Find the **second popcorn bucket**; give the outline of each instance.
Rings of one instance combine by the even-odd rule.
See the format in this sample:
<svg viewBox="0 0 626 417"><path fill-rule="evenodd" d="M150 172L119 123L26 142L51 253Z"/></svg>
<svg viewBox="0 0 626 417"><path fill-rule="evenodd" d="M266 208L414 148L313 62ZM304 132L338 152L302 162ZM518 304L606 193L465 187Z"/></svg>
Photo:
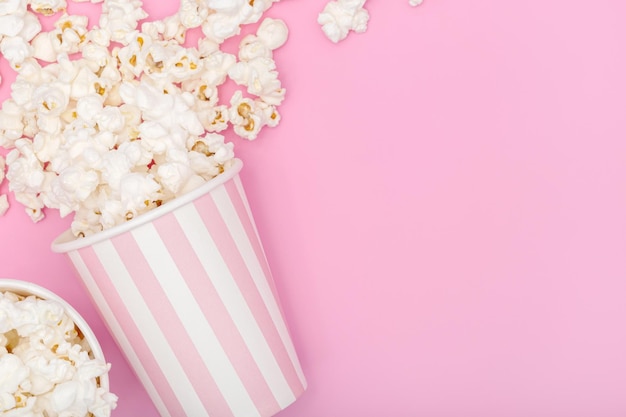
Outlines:
<svg viewBox="0 0 626 417"><path fill-rule="evenodd" d="M162 416L217 417L270 417L292 403L305 391L306 383L279 302L270 272L239 177L243 162L238 159L232 167L200 187L128 222L93 235L78 239L68 230L53 242L52 249L68 256L112 335Z"/></svg>

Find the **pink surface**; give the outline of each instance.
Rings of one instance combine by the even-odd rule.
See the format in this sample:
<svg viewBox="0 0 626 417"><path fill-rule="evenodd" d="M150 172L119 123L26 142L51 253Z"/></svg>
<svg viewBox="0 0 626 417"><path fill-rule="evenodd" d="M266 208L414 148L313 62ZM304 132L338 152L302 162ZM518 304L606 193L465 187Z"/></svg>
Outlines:
<svg viewBox="0 0 626 417"><path fill-rule="evenodd" d="M282 1L268 15L285 19L291 29L289 42L275 54L289 96L280 110L284 120L253 143L236 140L236 150L244 162L243 180L309 386L304 395L278 417L391 416L457 416L614 417L626 415L626 301L626 116L626 3L620 0L527 2L426 0L422 6L412 9L405 0L370 0L366 5L371 15L368 31L335 45L325 38L315 20L325 1ZM121 397L115 417L156 417L156 412L91 307L64 257L49 251L50 241L70 223L52 211L44 222L34 226L17 204L1 219L0 276L30 280L43 285L69 300L93 326L112 365L111 387ZM147 8L162 15L174 8L152 0ZM5 82L0 93L6 98L9 85ZM5 79L8 72L5 62L0 69Z"/></svg>

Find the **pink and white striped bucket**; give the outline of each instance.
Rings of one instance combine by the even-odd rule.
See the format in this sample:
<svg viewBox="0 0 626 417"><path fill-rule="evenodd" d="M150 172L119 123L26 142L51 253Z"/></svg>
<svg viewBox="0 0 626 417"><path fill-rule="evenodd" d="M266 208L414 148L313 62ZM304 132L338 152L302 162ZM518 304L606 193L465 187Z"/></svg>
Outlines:
<svg viewBox="0 0 626 417"><path fill-rule="evenodd" d="M67 254L86 287L110 331L162 416L181 417L268 417L287 407L305 390L306 383L284 320L270 272L239 177L242 163L238 160L232 168L195 190L121 225L82 239L75 239L68 230L52 243L53 251Z"/></svg>

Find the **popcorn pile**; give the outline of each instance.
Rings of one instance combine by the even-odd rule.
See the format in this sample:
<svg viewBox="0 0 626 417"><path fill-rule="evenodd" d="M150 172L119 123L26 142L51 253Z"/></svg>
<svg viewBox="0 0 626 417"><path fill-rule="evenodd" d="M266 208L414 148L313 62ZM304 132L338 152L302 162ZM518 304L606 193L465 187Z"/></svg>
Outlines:
<svg viewBox="0 0 626 417"><path fill-rule="evenodd" d="M8 291L0 294L0 416L27 416L36 417L79 416L108 417L117 404L117 397L99 384L99 379L108 372L110 366L99 359L94 358L89 346L79 330L60 304L52 300L45 300L32 296L24 297Z"/></svg>
<svg viewBox="0 0 626 417"><path fill-rule="evenodd" d="M285 43L289 31L282 20L264 18L255 33L241 37L237 56L221 51L223 41L239 34L243 25L256 23L275 0L181 0L178 13L163 19L139 24L147 16L139 0L104 0L98 24L89 29L87 17L65 14L66 0L0 0L0 52L17 73L10 98L3 103L0 112L0 146L11 150L6 157L8 186L34 222L42 220L44 207L59 209L61 217L73 213L72 232L79 238L120 224L183 194L227 170L234 159L233 146L219 133L231 126L237 136L251 140L256 138L263 127L278 125L280 118L277 108L285 96L273 58L273 51ZM231 96L228 105L221 102L217 89L229 79L242 87ZM203 36L195 47L184 46L187 30L200 27ZM43 31L37 14L50 15L60 14L51 31ZM0 211L6 210L6 196L0 199Z"/></svg>
<svg viewBox="0 0 626 417"><path fill-rule="evenodd" d="M369 20L369 13L364 7L366 0L337 0L333 1L329 1L325 6L323 10L318 16L318 22L327 38L336 43L346 38L350 31L358 33L364 33L367 29L367 24ZM424 0L409 0L410 6L419 6Z"/></svg>

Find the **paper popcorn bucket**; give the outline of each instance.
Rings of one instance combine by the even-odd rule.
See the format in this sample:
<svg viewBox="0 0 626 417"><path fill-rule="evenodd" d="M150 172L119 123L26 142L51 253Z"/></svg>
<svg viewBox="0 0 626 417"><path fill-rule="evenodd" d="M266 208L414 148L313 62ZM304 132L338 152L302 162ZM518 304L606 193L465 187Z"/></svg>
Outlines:
<svg viewBox="0 0 626 417"><path fill-rule="evenodd" d="M53 251L67 254L116 341L162 416L261 417L271 416L291 404L305 390L306 384L279 303L270 272L239 177L242 164L238 159L234 166L199 188L123 224L88 237L75 239L68 230L52 243Z"/></svg>
<svg viewBox="0 0 626 417"><path fill-rule="evenodd" d="M12 293L26 297L33 295L38 298L42 299L55 301L62 306L65 312L79 329L88 345L94 358L99 359L106 363L104 355L99 342L91 328L81 315L65 300L51 291L41 286L27 281L5 278L0 278L0 292L10 291ZM109 381L108 372L98 377L99 386L109 392Z"/></svg>

